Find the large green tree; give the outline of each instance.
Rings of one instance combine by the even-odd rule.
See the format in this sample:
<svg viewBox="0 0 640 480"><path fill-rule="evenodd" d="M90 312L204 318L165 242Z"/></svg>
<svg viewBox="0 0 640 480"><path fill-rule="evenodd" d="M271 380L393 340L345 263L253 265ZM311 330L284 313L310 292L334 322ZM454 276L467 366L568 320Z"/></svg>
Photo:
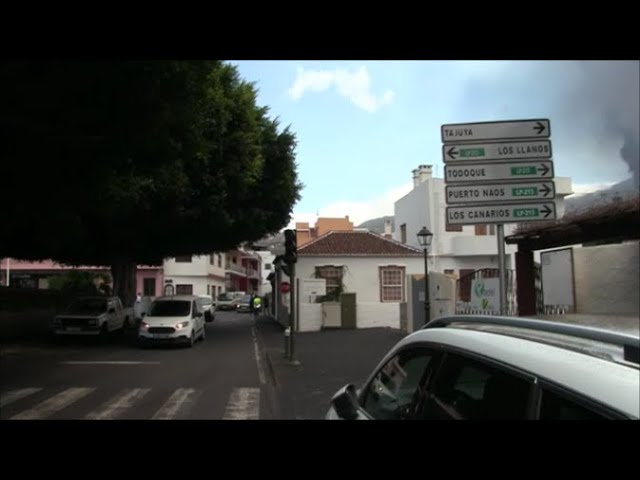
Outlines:
<svg viewBox="0 0 640 480"><path fill-rule="evenodd" d="M256 87L241 78L234 66L219 61L27 62L0 64L0 126L4 139L0 173L4 206L0 210L0 255L34 260L50 258L63 263L111 266L115 291L129 304L134 296L135 264L155 264L167 257L182 254L201 254L229 249L245 241L254 241L285 226L300 190L295 165L295 135L287 128L282 130L266 108L256 105Z"/></svg>

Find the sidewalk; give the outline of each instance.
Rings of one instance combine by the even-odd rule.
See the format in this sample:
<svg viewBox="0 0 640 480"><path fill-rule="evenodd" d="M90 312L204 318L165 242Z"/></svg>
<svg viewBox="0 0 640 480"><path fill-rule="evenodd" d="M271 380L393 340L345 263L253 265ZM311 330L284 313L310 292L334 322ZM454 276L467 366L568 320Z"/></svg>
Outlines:
<svg viewBox="0 0 640 480"><path fill-rule="evenodd" d="M384 328L378 328L346 330L330 330L315 332L295 333L295 358L301 362L298 366L290 365L284 357L284 328L271 317L260 317L256 323L263 352L269 366L269 373L274 381L278 398L280 419L322 419L327 412L330 400L337 390L348 383L353 383L358 389L383 357L406 333L399 330Z"/></svg>

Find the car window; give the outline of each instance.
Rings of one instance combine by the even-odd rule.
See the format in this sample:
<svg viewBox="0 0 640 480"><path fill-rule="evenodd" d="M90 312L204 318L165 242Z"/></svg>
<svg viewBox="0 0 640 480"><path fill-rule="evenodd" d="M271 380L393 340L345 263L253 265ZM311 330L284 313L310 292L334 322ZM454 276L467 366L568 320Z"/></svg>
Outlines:
<svg viewBox="0 0 640 480"><path fill-rule="evenodd" d="M153 317L183 317L190 314L191 303L187 301L170 300L154 301L149 310L148 316Z"/></svg>
<svg viewBox="0 0 640 480"><path fill-rule="evenodd" d="M409 350L401 352L386 363L368 385L365 394L362 404L363 409L374 419L391 420L406 419L410 417L417 400L418 388L433 357L432 353L423 349Z"/></svg>
<svg viewBox="0 0 640 480"><path fill-rule="evenodd" d="M547 389L543 388L540 409L539 419L546 420L605 420L607 417L593 411L585 406Z"/></svg>
<svg viewBox="0 0 640 480"><path fill-rule="evenodd" d="M434 384L429 392L426 406L421 411L421 418L426 419L455 418L460 419L526 419L531 393L531 383L520 377L477 360L449 353L438 371Z"/></svg>

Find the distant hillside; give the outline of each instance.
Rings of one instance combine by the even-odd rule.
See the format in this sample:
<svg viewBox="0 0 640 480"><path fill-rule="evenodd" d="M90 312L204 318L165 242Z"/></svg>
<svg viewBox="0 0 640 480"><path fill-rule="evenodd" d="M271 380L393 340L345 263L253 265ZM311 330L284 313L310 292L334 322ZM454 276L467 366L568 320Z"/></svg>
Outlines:
<svg viewBox="0 0 640 480"><path fill-rule="evenodd" d="M565 198L565 203L566 213L571 213L587 209L599 205L621 200L638 195L638 190L632 178L613 185L609 188L596 191L592 193L581 195L573 195Z"/></svg>
<svg viewBox="0 0 640 480"><path fill-rule="evenodd" d="M395 231L394 216L385 216L365 221L357 227L360 228L366 228L374 232L382 234L384 233L384 226L386 220L391 220L392 232Z"/></svg>
<svg viewBox="0 0 640 480"><path fill-rule="evenodd" d="M255 246L264 248L268 250L272 253L276 255L284 253L284 233L280 232L272 236L267 237L261 240L254 243Z"/></svg>

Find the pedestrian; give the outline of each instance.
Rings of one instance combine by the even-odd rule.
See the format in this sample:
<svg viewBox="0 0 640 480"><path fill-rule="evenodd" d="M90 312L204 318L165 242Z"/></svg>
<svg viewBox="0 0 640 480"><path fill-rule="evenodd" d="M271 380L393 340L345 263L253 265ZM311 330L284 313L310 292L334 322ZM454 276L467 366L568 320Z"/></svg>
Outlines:
<svg viewBox="0 0 640 480"><path fill-rule="evenodd" d="M261 309L262 305L261 297L257 296L255 293L251 301L251 305L253 310L254 316L256 319Z"/></svg>

